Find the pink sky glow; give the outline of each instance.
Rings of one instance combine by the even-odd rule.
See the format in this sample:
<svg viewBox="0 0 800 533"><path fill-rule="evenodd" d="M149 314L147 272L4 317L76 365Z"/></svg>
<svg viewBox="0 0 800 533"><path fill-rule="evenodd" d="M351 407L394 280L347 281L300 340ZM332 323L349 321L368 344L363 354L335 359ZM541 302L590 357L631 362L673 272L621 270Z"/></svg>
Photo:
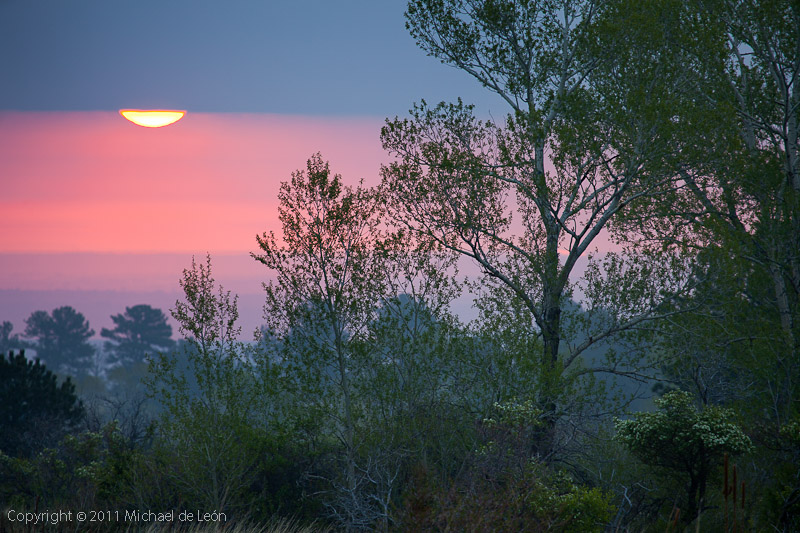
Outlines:
<svg viewBox="0 0 800 533"><path fill-rule="evenodd" d="M248 256L257 249L255 235L270 230L281 235L276 206L280 182L290 179L292 171L305 167L307 159L318 150L348 185L363 177L367 185L378 184L380 164L387 160L378 140L383 118L323 118L260 114L213 114L189 112L179 123L152 130L131 124L114 111L102 112L0 112L0 321L10 320L18 333L31 312L69 304L85 314L96 331L111 326L109 315L124 311L125 306L147 303L168 311L179 294L178 281L184 268L190 268L192 256L203 262L208 251L212 256L215 279L227 289L242 295L240 306L245 339L262 321L263 292L260 284L271 276L267 269Z"/></svg>
<svg viewBox="0 0 800 533"><path fill-rule="evenodd" d="M116 112L0 112L0 321L11 320L19 330L32 311L70 304L86 314L95 329L110 326L108 315L124 311L124 307L148 302L166 309L174 303L182 270L211 253L216 281L242 297L242 316L246 337L261 321L263 298L261 283L271 278L266 268L248 256L257 249L255 235L272 230L280 237L281 230L277 215L277 197L280 183L289 179L293 170L304 168L309 157L318 150L347 185L355 185L361 177L367 186L379 184L379 168L390 159L380 146L379 133L383 118L329 118L260 114L216 114L188 112L180 122L161 128L144 128L128 122Z"/></svg>
<svg viewBox="0 0 800 533"><path fill-rule="evenodd" d="M0 174L2 181L0 236L0 252L113 252L117 253L238 252L253 250L256 234L268 229L277 230L277 193L280 182L289 179L292 171L303 167L310 154L320 151L334 172L342 174L345 183L354 183L360 178L377 184L380 164L387 159L378 139L382 119L310 118L274 115L188 113L180 122L164 128L150 129L132 125L115 112L0 112Z"/></svg>

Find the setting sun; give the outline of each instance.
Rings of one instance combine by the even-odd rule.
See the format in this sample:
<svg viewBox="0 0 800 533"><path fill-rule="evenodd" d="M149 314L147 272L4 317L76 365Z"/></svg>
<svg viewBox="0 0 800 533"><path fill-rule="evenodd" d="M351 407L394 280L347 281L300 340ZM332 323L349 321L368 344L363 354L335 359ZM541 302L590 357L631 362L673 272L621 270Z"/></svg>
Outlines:
<svg viewBox="0 0 800 533"><path fill-rule="evenodd" d="M129 121L140 126L152 128L167 126L178 121L185 115L186 111L180 110L143 110L125 109L120 111L120 114Z"/></svg>

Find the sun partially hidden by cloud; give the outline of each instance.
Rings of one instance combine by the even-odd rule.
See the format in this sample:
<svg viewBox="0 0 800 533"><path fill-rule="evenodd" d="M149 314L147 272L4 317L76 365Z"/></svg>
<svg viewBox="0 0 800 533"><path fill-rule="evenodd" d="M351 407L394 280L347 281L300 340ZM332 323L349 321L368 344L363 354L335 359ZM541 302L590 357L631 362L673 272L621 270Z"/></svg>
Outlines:
<svg viewBox="0 0 800 533"><path fill-rule="evenodd" d="M65 252L166 253L244 252L256 249L255 235L270 230L280 234L277 212L277 196L280 182L290 179L292 171L303 168L311 154L319 150L335 172L343 174L343 182L353 184L363 177L367 184L377 184L380 165L386 158L378 141L382 119L316 118L273 115L192 113L183 119L180 128L130 128L113 112L0 112L0 214L0 252Z"/></svg>
<svg viewBox="0 0 800 533"><path fill-rule="evenodd" d="M140 126L151 128L163 127L175 123L185 115L186 111L170 110L146 110L124 109L119 111L123 117L131 122Z"/></svg>

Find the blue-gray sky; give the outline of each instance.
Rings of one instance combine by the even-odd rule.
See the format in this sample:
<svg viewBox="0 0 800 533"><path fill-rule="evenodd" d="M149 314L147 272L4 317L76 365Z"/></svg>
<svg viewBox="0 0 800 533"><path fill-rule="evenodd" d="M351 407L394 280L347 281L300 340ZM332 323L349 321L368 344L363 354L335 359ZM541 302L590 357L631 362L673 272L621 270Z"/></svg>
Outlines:
<svg viewBox="0 0 800 533"><path fill-rule="evenodd" d="M0 0L0 109L25 111L86 110L115 110L121 108L175 108L206 112L245 112L340 116L402 116L420 97L432 102L462 98L485 111L504 112L501 102L469 76L430 57L418 48L404 26L405 1L399 0Z"/></svg>

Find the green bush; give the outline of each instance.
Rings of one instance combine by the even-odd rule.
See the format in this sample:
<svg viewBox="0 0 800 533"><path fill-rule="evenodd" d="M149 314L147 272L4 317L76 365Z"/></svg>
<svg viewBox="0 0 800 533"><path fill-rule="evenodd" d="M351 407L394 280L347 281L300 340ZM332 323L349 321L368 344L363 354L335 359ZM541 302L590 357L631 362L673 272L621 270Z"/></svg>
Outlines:
<svg viewBox="0 0 800 533"><path fill-rule="evenodd" d="M495 404L490 415L479 423L478 444L457 475L442 479L420 463L414 467L404 494L403 509L398 520L406 530L457 531L509 531L590 532L603 530L615 511L610 492L576 483L568 473L536 460L530 442L540 426L542 413L531 401L514 401Z"/></svg>
<svg viewBox="0 0 800 533"><path fill-rule="evenodd" d="M699 513L706 494L707 485L712 474L721 465L725 452L734 455L747 453L753 450L753 444L737 424L731 421L733 414L731 410L715 406L707 406L701 410L697 409L690 394L683 391L671 391L655 401L659 411L638 413L628 420L616 420L615 424L617 431L616 439L624 444L638 459L647 464L681 476L686 483L681 515L684 522L691 522Z"/></svg>
<svg viewBox="0 0 800 533"><path fill-rule="evenodd" d="M448 484L441 484L427 471L418 466L406 491L403 508L398 520L403 530L491 532L496 531L514 531L578 533L600 532L611 519L615 510L611 502L613 495L598 488L587 487L574 482L567 472L552 469L542 464L531 461L521 472L506 471L494 477L487 476L477 468L468 469Z"/></svg>

